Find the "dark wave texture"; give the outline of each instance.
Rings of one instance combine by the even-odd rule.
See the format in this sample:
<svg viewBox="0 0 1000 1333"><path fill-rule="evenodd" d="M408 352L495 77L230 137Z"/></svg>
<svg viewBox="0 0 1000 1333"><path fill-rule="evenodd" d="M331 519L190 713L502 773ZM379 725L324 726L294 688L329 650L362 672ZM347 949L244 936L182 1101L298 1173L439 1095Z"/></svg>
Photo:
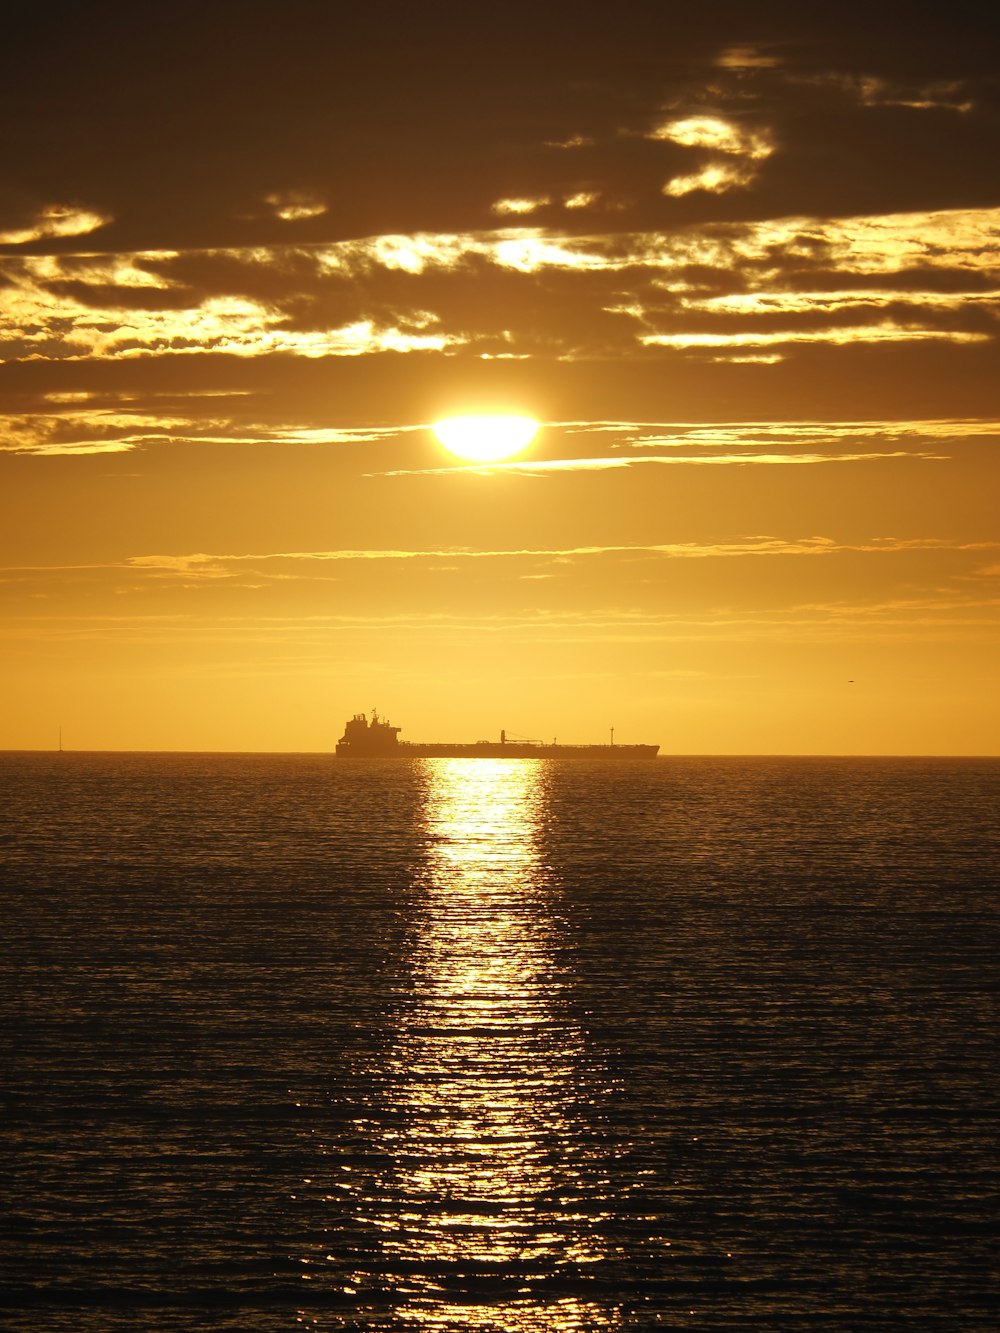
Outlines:
<svg viewBox="0 0 1000 1333"><path fill-rule="evenodd" d="M4 1208L0 1246L0 1325L17 1333L112 1333L116 1330L492 1330L521 1333L633 1329L985 1329L995 1327L1000 1082L995 1054L1000 762L987 760L666 759L620 767L527 760L358 761L302 756L0 755L0 883L2 887Z"/></svg>

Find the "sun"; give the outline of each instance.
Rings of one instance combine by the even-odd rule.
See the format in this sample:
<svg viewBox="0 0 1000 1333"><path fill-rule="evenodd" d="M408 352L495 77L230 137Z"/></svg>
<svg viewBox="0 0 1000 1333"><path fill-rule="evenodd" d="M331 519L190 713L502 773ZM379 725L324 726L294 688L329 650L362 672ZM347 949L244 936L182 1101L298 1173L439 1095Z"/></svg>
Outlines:
<svg viewBox="0 0 1000 1333"><path fill-rule="evenodd" d="M452 453L459 457L480 462L494 461L511 457L521 452L532 440L538 429L538 422L529 417L513 415L471 415L444 419L434 424L433 429L440 442Z"/></svg>

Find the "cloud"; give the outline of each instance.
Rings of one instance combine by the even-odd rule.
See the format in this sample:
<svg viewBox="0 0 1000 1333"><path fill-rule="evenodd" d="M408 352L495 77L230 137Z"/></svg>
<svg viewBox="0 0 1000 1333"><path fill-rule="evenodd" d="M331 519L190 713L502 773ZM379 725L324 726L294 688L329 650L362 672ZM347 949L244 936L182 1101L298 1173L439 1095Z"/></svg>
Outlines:
<svg viewBox="0 0 1000 1333"><path fill-rule="evenodd" d="M656 127L648 136L652 139L671 142L682 147L709 151L709 160L695 171L671 178L661 189L666 196L678 198L700 190L719 195L733 189L749 187L757 177L756 165L774 153L774 146L770 135L761 130L748 129L715 116L693 116L667 122Z"/></svg>
<svg viewBox="0 0 1000 1333"><path fill-rule="evenodd" d="M506 215L523 215L532 213L551 204L551 199L546 196L535 198L528 198L520 197L499 199L491 205L491 211L497 214Z"/></svg>
<svg viewBox="0 0 1000 1333"><path fill-rule="evenodd" d="M730 559L749 557L817 557L861 554L886 556L928 551L978 552L1000 550L1000 540L972 542L934 538L877 537L865 542L845 542L821 535L790 539L769 535L757 535L710 542L682 542L632 545L608 544L500 549L439 548L288 551L213 554L203 553L143 555L131 557L120 567L168 574L218 576L228 566L254 565L347 562L469 562L535 560L572 561L604 557L685 560Z"/></svg>
<svg viewBox="0 0 1000 1333"><path fill-rule="evenodd" d="M960 80L942 80L926 82L905 81L868 74L834 72L812 75L791 75L788 82L831 88L843 93L866 108L897 107L915 110L944 110L964 114L971 111L975 104Z"/></svg>
<svg viewBox="0 0 1000 1333"><path fill-rule="evenodd" d="M273 209L275 216L284 221L297 221L321 216L329 210L326 202L313 192L305 190L291 190L267 195L264 200Z"/></svg>
<svg viewBox="0 0 1000 1333"><path fill-rule="evenodd" d="M914 421L816 421L666 424L644 423L605 423L595 426L567 422L570 434L575 430L623 434L630 448L689 448L693 445L715 448L759 448L763 445L776 444L792 447L805 445L829 444L842 446L846 442L873 444L887 442L922 446L927 442L955 442L976 439L1000 439L1000 420L962 418ZM919 452L910 456L932 457Z"/></svg>
<svg viewBox="0 0 1000 1333"><path fill-rule="evenodd" d="M695 466L803 465L884 461L894 459L920 459L926 461L945 461L945 455L898 450L887 452L815 453L800 452L681 455L677 454L652 457L593 457L504 462L414 469L394 469L365 475L392 477L454 475L460 473L482 476L504 473L526 476L574 472L608 471L646 465Z"/></svg>
<svg viewBox="0 0 1000 1333"><path fill-rule="evenodd" d="M693 423L673 428L684 432L683 439L688 442L693 438L744 440L749 433L756 440L763 438L803 440L812 437L835 438L852 437L902 439L908 438L943 437L963 438L980 435L992 437L1000 433L1000 420L959 418L934 420L893 420L752 422L742 423ZM608 429L631 431L637 428L637 423L616 423ZM639 444L655 437L644 437Z"/></svg>
<svg viewBox="0 0 1000 1333"><path fill-rule="evenodd" d="M549 229L520 227L461 233L388 234L328 244L129 254L0 257L0 336L5 360L131 359L170 355L287 356L310 359L415 351L503 356L627 356L640 351L743 358L800 344L909 343L927 341L979 343L995 337L1000 318L1000 207L843 218L790 217L774 221L708 224L668 230L574 235ZM542 301L537 278L547 279Z"/></svg>
<svg viewBox="0 0 1000 1333"><path fill-rule="evenodd" d="M43 208L21 225L0 232L0 245L17 245L30 243L41 239L80 236L94 231L110 223L112 217L97 212L69 205L50 205Z"/></svg>
<svg viewBox="0 0 1000 1333"><path fill-rule="evenodd" d="M734 188L740 188L749 185L753 179L753 173L739 166L722 163L707 166L693 174L673 178L663 186L663 193L670 196L678 197L700 190L720 194Z"/></svg>
<svg viewBox="0 0 1000 1333"><path fill-rule="evenodd" d="M563 140L545 140L545 146L549 148L562 149L576 149L590 147L594 145L595 141L593 137L578 134L574 134Z"/></svg>
<svg viewBox="0 0 1000 1333"><path fill-rule="evenodd" d="M408 323L359 318L339 325L304 329L291 328L286 311L237 294L195 297L186 308L135 306L106 297L104 306L83 301L75 292L52 290L57 284L39 279L32 265L0 294L0 332L15 349L15 356L0 358L57 360L133 358L160 355L222 354L244 358L286 353L305 358L367 355L388 351L441 350L461 342L461 336L432 328L435 318L422 311L408 312ZM78 287L86 283L77 270L73 278ZM112 280L117 266L108 266L104 273ZM127 266L128 279L142 271ZM148 284L158 291L169 285L157 282Z"/></svg>
<svg viewBox="0 0 1000 1333"><path fill-rule="evenodd" d="M646 346L670 347L678 349L777 346L799 343L822 343L830 345L889 342L942 341L969 343L990 341L992 334L959 330L931 329L884 320L878 324L808 330L752 331L735 333L721 332L690 332L641 335L639 341Z"/></svg>
<svg viewBox="0 0 1000 1333"><path fill-rule="evenodd" d="M733 46L725 49L716 59L714 63L718 68L739 71L772 69L780 64L777 57L766 53L752 46Z"/></svg>
<svg viewBox="0 0 1000 1333"><path fill-rule="evenodd" d="M664 123L651 130L648 137L672 142L685 147L706 149L732 156L743 157L756 161L765 159L775 150L769 135L763 131L746 129L736 124L715 116L693 116Z"/></svg>
<svg viewBox="0 0 1000 1333"><path fill-rule="evenodd" d="M583 209L591 207L599 202L600 196L598 192L590 191L578 191L564 198L562 202L564 207L568 209Z"/></svg>
<svg viewBox="0 0 1000 1333"><path fill-rule="evenodd" d="M977 291L900 290L893 288L865 288L850 290L779 290L731 293L705 296L679 296L678 304L685 309L730 315L823 315L848 310L881 310L887 307L911 307L915 309L966 310L979 306L990 311L1000 306L1000 287Z"/></svg>
<svg viewBox="0 0 1000 1333"><path fill-rule="evenodd" d="M367 427L308 426L292 422L261 422L250 416L205 414L198 415L151 411L148 404L130 409L125 404L81 410L80 405L92 396L88 394L53 394L46 397L54 406L66 404L63 412L34 412L27 414L0 414L0 451L42 456L120 453L166 444L181 439L206 445L253 444L320 445L374 444L429 429L423 425ZM220 395L205 394L209 400ZM198 399L197 393L185 396Z"/></svg>
<svg viewBox="0 0 1000 1333"><path fill-rule="evenodd" d="M0 416L0 452L24 453L41 456L122 453L153 443L163 442L178 434L190 432L194 423L187 419L166 414L158 415L140 411L99 410L86 413L12 415Z"/></svg>
<svg viewBox="0 0 1000 1333"><path fill-rule="evenodd" d="M157 574L173 574L182 575L186 578L211 579L229 578L231 572L227 567L234 558L230 556L215 556L199 553L184 555L157 555L132 557L120 567L137 569Z"/></svg>
<svg viewBox="0 0 1000 1333"><path fill-rule="evenodd" d="M1000 207L824 219L800 217L745 223L719 223L659 232L626 232L573 236L534 227L462 233L387 234L329 244L187 252L230 264L232 274L294 263L299 278L336 276L357 281L395 270L410 274L470 270L478 262L531 273L547 269L572 271L675 270L694 263L729 270L765 264L767 277L789 262L840 267L855 274L882 274L948 268L973 273L1000 271ZM42 286L70 279L104 285L167 285L171 269L183 270L183 256L163 251L124 256L49 256L1 262L9 282L20 287Z"/></svg>

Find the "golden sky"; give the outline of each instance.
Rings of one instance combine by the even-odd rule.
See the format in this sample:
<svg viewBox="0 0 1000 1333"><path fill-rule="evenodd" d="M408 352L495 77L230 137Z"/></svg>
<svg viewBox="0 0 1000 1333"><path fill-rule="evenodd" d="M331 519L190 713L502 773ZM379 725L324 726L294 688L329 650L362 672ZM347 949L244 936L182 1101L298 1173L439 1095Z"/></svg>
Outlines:
<svg viewBox="0 0 1000 1333"><path fill-rule="evenodd" d="M671 3L496 10L229 4L97 5L25 16L0 55L5 140L0 171L0 592L2 619L0 748L68 748L331 750L348 715L375 705L413 740L463 740L508 733L545 739L658 741L666 753L1000 754L1000 359L1000 106L995 45L965 6L842 8L825 20L798 7L721 4L700 16ZM430 430L440 418L490 411L535 416L542 429L518 458L482 466L455 459Z"/></svg>

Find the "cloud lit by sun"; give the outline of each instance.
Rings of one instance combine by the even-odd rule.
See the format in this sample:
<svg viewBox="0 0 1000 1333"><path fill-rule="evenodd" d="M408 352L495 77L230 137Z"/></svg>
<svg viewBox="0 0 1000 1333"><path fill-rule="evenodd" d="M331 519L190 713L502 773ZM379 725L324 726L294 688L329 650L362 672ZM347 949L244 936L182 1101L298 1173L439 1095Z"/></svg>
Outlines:
<svg viewBox="0 0 1000 1333"><path fill-rule="evenodd" d="M538 422L526 416L482 414L448 418L435 423L433 430L439 441L454 455L471 461L490 462L513 457L527 447L537 433Z"/></svg>

